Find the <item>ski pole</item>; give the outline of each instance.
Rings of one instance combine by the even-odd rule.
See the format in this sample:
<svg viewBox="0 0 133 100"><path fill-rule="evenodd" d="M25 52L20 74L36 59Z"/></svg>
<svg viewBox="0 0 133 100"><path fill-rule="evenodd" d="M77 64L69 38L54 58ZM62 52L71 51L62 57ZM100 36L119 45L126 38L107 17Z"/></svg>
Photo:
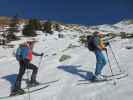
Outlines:
<svg viewBox="0 0 133 100"><path fill-rule="evenodd" d="M109 66L112 76L114 76L113 71L111 65L108 54L107 49L106 51L107 58L108 60Z"/></svg>
<svg viewBox="0 0 133 100"><path fill-rule="evenodd" d="M121 73L122 71L119 64L114 52L112 49L111 44L109 44L110 49L115 60L118 68Z"/></svg>
<svg viewBox="0 0 133 100"><path fill-rule="evenodd" d="M40 58L40 63L39 61L38 67L40 67L43 57L42 55Z"/></svg>
<svg viewBox="0 0 133 100"><path fill-rule="evenodd" d="M113 71L111 65L109 58L109 56L107 51L106 49L106 53L109 65L110 71L112 75L112 76L114 76ZM116 82L114 77L113 77L114 79L113 78L114 82L114 85L116 85Z"/></svg>
<svg viewBox="0 0 133 100"><path fill-rule="evenodd" d="M45 57L47 55L43 56L45 55L41 56L40 58L40 61L38 65L39 68L43 59L43 57ZM44 52L42 53L44 54Z"/></svg>
<svg viewBox="0 0 133 100"><path fill-rule="evenodd" d="M30 100L31 98L29 85L29 82L28 83L28 99ZM28 70L27 71L27 75L28 81L30 81L30 74ZM27 65L29 68L29 61Z"/></svg>
<svg viewBox="0 0 133 100"><path fill-rule="evenodd" d="M41 61L42 63L43 57L49 56L47 55L43 56L41 56L40 59L40 63L39 61L38 67L42 66L41 65Z"/></svg>

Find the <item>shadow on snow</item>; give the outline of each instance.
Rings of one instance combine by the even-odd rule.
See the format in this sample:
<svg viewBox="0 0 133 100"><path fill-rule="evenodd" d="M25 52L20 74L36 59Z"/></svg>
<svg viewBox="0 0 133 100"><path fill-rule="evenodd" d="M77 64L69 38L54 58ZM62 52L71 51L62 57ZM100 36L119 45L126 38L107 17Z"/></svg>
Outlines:
<svg viewBox="0 0 133 100"><path fill-rule="evenodd" d="M80 67L82 66L80 66L66 65L60 65L62 66L58 66L57 68L63 70L72 74L77 75L86 80L91 80L92 79L94 75L93 72L88 71L80 69L78 68Z"/></svg>
<svg viewBox="0 0 133 100"><path fill-rule="evenodd" d="M12 75L8 75L1 78L4 79L10 82L11 86L12 89L14 85L16 80L17 74L10 74Z"/></svg>

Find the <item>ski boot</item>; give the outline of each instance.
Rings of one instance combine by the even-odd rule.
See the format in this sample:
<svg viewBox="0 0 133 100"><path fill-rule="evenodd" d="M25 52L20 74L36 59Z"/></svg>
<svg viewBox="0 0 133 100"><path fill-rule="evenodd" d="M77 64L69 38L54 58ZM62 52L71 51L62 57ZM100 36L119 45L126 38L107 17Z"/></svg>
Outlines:
<svg viewBox="0 0 133 100"><path fill-rule="evenodd" d="M10 96L21 95L25 93L25 91L24 90L20 88L21 89L16 89L12 90Z"/></svg>
<svg viewBox="0 0 133 100"><path fill-rule="evenodd" d="M33 87L39 85L40 83L36 81L30 81L27 86L28 87Z"/></svg>

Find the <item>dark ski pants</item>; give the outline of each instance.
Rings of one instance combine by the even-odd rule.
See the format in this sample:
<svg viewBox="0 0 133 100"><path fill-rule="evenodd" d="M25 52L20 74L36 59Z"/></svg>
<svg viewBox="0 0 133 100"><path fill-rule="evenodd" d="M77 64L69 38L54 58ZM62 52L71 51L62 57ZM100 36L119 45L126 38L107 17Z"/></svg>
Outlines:
<svg viewBox="0 0 133 100"><path fill-rule="evenodd" d="M15 89L20 89L21 87L21 81L26 69L30 69L33 70L31 77L31 82L35 82L36 81L36 77L38 69L35 65L29 62L29 60L23 60L25 61L20 61L19 64L20 64L19 73L18 73L15 85Z"/></svg>

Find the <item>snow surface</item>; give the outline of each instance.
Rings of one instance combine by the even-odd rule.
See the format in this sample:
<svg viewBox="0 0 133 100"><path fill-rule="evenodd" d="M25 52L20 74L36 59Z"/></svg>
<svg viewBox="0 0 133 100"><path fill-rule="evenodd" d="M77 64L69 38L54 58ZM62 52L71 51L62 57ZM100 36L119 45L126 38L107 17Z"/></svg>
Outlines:
<svg viewBox="0 0 133 100"><path fill-rule="evenodd" d="M124 32L129 34L133 34L133 24L129 24L129 23L128 19L127 21L121 21L113 25L107 24L100 25L94 26L89 27L93 29L96 31L101 31L105 33L112 33L119 34L120 32Z"/></svg>
<svg viewBox="0 0 133 100"><path fill-rule="evenodd" d="M92 52L88 51L88 49L81 45L78 41L78 37L79 33L71 33L71 31L63 31L60 33L64 34L65 38L58 38L58 33L57 31L55 35L50 35L46 36L42 33L38 33L40 34L35 38L37 41L33 50L39 53L44 52L44 57L39 67L40 59L40 57L34 57L32 63L36 64L39 68L37 79L40 82L45 83L49 82L50 86L44 89L30 94L31 100L132 100L133 98L133 60L132 62L133 54L133 49L128 49L124 48L128 45L129 45L133 46L133 40L116 38L111 41L111 44L114 52L122 70L125 70L127 74L128 72L128 77L118 80L116 80L117 84L114 86L112 81L95 84L83 84L79 85L81 79L82 80L87 80L92 73L94 72L95 68L95 62L96 64L95 56ZM9 95L10 93L10 89L14 84L16 76L18 72L19 67L18 63L13 55L13 52L18 45L18 44L23 42L30 38L22 38L22 40L13 42L10 44L15 44L15 48L4 48L0 47L0 97ZM109 48L108 47L108 51L112 67L114 74L119 73L119 70L111 53L111 49ZM6 100L29 100L29 96L30 95L26 94L25 95L9 98ZM67 55L71 56L71 58L63 62L59 62L59 60L62 55ZM109 68L109 65L107 64L104 69L103 72L104 75L111 75ZM23 87L27 86L26 85L24 80L22 82L22 87ZM27 79L27 74L25 74L23 78L24 79ZM68 48L71 44L75 46L72 48ZM73 34L77 34L77 36L73 37Z"/></svg>

